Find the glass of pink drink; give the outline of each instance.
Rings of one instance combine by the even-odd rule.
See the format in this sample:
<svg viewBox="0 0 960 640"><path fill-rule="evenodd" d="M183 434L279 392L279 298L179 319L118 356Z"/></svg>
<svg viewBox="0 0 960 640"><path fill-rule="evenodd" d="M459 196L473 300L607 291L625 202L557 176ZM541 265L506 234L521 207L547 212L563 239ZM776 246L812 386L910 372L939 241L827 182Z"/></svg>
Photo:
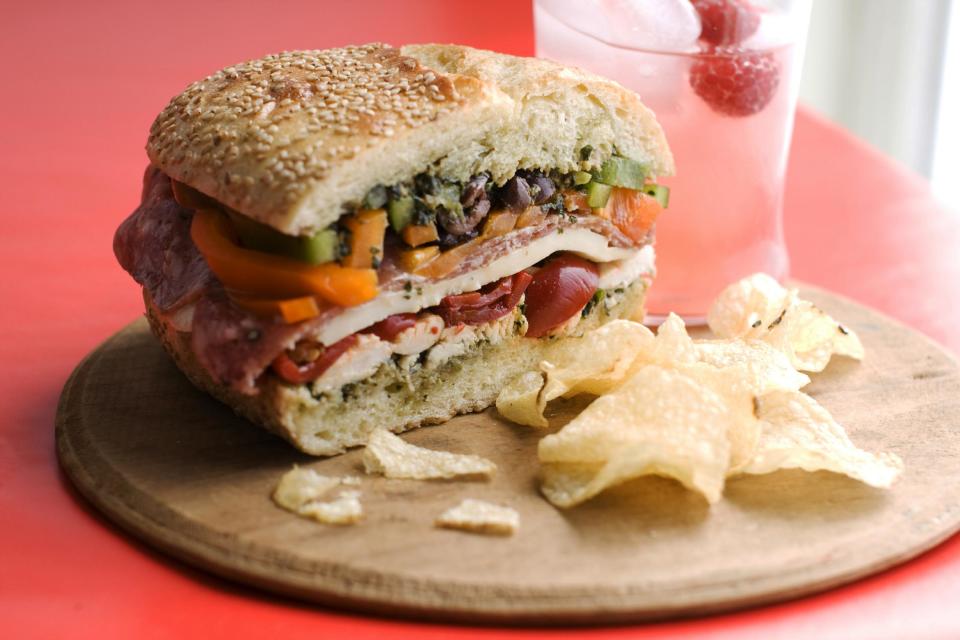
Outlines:
<svg viewBox="0 0 960 640"><path fill-rule="evenodd" d="M676 160L676 177L658 180L671 188L669 207L657 221L657 277L647 299L648 318L654 322L673 310L691 323L701 323L712 300L728 283L760 270L783 280L789 264L781 226L783 185L810 5L809 0L771 2L734 0L534 0L537 55L606 75L635 91L658 116Z"/></svg>

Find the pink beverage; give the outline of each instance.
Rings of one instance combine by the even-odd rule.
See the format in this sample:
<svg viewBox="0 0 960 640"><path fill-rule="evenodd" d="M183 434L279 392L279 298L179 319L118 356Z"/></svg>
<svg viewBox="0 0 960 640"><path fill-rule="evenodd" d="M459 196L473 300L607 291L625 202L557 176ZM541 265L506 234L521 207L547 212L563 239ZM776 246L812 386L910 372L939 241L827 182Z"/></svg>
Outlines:
<svg viewBox="0 0 960 640"><path fill-rule="evenodd" d="M669 207L657 222L657 277L648 295L647 310L654 321L673 310L690 322L702 322L713 298L729 283L760 270L782 280L789 270L781 216L784 175L795 106L808 5L791 15L747 5L743 0L726 0L756 11L755 33L733 46L715 46L701 39L703 26L692 4L686 0L605 0L594 1L535 0L537 55L594 71L611 78L637 92L660 121L676 160L676 177L658 180L671 188Z"/></svg>

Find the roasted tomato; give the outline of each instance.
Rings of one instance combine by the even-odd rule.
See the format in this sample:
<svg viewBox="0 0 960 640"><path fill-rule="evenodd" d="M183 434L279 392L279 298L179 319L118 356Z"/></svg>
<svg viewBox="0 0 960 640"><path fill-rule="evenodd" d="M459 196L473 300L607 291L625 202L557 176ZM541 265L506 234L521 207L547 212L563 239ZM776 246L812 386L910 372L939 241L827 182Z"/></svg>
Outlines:
<svg viewBox="0 0 960 640"><path fill-rule="evenodd" d="M377 335L380 339L388 342L392 342L398 334L416 324L417 314L413 313L401 313L392 315L364 330L364 333L371 333Z"/></svg>
<svg viewBox="0 0 960 640"><path fill-rule="evenodd" d="M442 317L447 326L459 324L478 325L498 319L508 314L517 304L532 280L531 275L523 271L485 286L479 291L445 297L435 309L436 313Z"/></svg>
<svg viewBox="0 0 960 640"><path fill-rule="evenodd" d="M571 254L559 254L546 262L534 275L532 281L526 290L525 307L524 313L528 321L527 337L539 338L581 311L597 290L599 278L598 269L594 263Z"/></svg>
<svg viewBox="0 0 960 640"><path fill-rule="evenodd" d="M644 239L662 211L662 207L656 198L641 191L615 187L612 191L605 210L612 223L634 242L639 242Z"/></svg>
<svg viewBox="0 0 960 640"><path fill-rule="evenodd" d="M339 357L358 342L358 334L352 334L327 347L316 343L306 343L299 345L293 352L285 351L272 362L272 370L284 381L294 384L300 384L312 381L319 377L336 362Z"/></svg>

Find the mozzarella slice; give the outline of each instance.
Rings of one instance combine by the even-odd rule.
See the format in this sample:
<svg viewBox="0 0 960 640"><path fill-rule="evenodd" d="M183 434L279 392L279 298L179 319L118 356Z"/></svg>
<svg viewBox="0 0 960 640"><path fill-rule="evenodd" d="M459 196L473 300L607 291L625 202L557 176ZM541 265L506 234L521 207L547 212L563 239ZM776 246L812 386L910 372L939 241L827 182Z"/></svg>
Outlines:
<svg viewBox="0 0 960 640"><path fill-rule="evenodd" d="M597 263L605 263L630 260L630 270L606 278L607 282L621 278L614 286L637 278L621 279L633 274L652 273L654 269L654 253L652 245L641 249L609 247L606 237L585 229L566 229L564 233L554 233L536 240L527 245L497 259L481 269L436 282L432 282L411 274L409 287L395 291L383 292L371 301L348 309L318 328L315 338L323 344L330 345L393 314L417 312L421 309L436 305L446 296L476 290L486 284L516 273L557 252L568 251ZM602 278L600 286L608 286Z"/></svg>

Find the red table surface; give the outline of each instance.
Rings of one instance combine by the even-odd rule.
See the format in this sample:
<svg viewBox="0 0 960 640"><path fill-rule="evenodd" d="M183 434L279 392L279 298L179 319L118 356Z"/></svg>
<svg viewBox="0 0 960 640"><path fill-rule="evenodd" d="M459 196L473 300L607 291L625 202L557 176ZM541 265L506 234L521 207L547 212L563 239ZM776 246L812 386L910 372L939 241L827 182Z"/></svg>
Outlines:
<svg viewBox="0 0 960 640"><path fill-rule="evenodd" d="M139 291L115 263L110 249L113 229L136 204L145 157L142 148L151 119L185 84L221 66L286 48L318 48L377 40L392 42L455 41L517 54L532 54L532 13L526 2L371 2L283 4L170 0L166 2L24 2L5 5L0 51L6 64L0 90L0 164L2 207L0 302L0 515L0 637L142 638L343 637L360 638L531 637L659 638L693 634L710 638L847 638L960 637L960 536L905 565L842 588L792 602L725 615L651 625L580 630L533 630L460 627L372 618L296 603L223 581L173 561L118 531L75 495L57 466L52 437L57 397L70 371L89 350L141 313ZM836 291L884 311L960 352L960 218L934 201L925 182L808 111L801 109L797 121L786 195L786 228L795 277Z"/></svg>

